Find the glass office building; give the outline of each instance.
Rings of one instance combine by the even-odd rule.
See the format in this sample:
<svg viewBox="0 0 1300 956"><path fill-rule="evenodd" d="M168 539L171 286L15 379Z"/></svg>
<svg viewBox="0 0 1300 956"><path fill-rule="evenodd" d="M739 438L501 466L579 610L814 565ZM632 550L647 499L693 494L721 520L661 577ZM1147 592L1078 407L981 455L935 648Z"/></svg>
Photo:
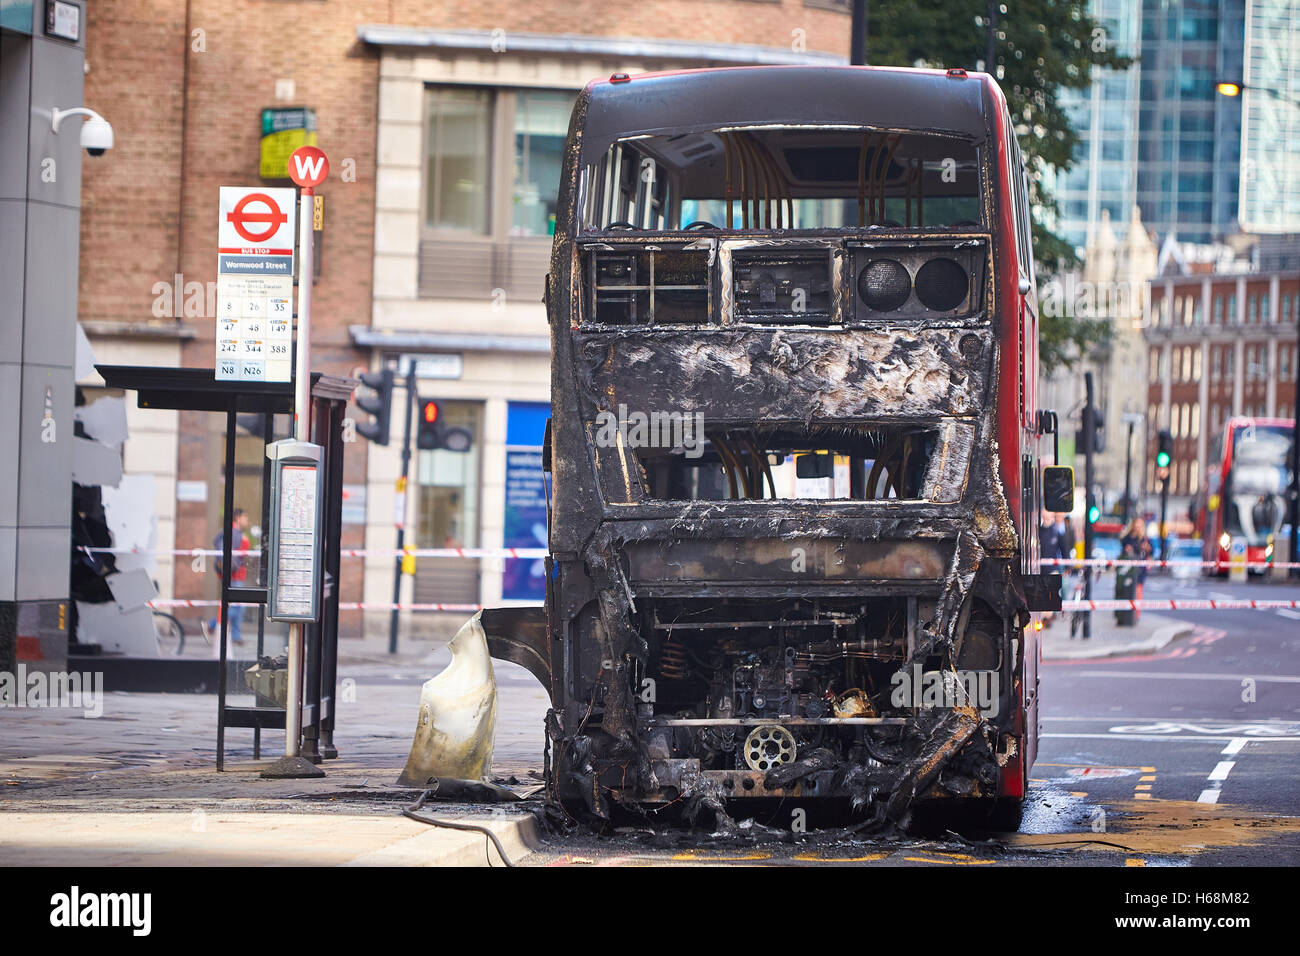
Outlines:
<svg viewBox="0 0 1300 956"><path fill-rule="evenodd" d="M1246 0L1244 67L1243 129L1241 165L1241 216L1243 229L1262 232L1295 231L1300 223L1300 160L1296 159L1300 145L1300 0Z"/></svg>
<svg viewBox="0 0 1300 956"><path fill-rule="evenodd" d="M1095 69L1093 85L1083 90L1062 89L1061 102L1080 138L1074 150L1075 166L1057 175L1055 190L1059 205L1058 233L1074 246L1082 250L1099 222L1102 210L1108 211L1112 228L1121 240L1131 218L1131 209L1135 200L1140 67L1136 65L1124 70ZM1100 22L1105 34L1095 38L1123 55L1135 57L1139 54L1141 0L1092 0L1089 13Z"/></svg>
<svg viewBox="0 0 1300 956"><path fill-rule="evenodd" d="M1216 81L1242 77L1246 0L1143 0L1137 170L1137 197L1144 221L1162 237L1172 232L1180 242L1208 243L1236 231L1241 150L1241 100L1217 95Z"/></svg>

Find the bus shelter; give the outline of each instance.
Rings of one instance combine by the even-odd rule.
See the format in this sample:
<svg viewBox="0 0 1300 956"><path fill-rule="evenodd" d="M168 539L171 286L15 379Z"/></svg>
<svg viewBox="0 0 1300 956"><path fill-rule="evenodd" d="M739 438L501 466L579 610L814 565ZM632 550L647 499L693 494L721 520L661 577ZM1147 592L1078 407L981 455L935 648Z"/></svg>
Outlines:
<svg viewBox="0 0 1300 956"><path fill-rule="evenodd" d="M231 705L227 659L230 604L257 606L257 657L263 659L268 594L265 579L237 586L232 581L232 560L237 428L252 423L266 445L283 436L275 434L275 416L293 414L294 390L292 382L259 382L216 379L212 369L98 365L97 369L108 387L135 390L139 408L216 412L225 414L222 540L216 770L223 771L227 728L248 728L254 731L254 759L260 758L262 729L285 729L286 709L269 697L256 693L254 706ZM311 441L322 447L323 496L323 577L319 619L307 625L304 635L301 756L314 763L339 756L334 742L337 665L340 552L343 486L343 423L347 403L357 383L355 379L311 373ZM261 527L269 527L271 461L261 456ZM262 534L260 569L267 568L268 539Z"/></svg>

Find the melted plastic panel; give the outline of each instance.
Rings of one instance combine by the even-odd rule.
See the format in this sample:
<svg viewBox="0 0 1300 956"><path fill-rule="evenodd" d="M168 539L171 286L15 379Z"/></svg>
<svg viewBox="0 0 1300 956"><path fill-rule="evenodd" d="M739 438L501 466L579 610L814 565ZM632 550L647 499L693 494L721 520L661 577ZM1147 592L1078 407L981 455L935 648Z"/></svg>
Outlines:
<svg viewBox="0 0 1300 956"><path fill-rule="evenodd" d="M752 421L758 418L780 421L925 420L975 414L984 404L989 391L993 339L990 330L930 329L903 334L893 331L839 330L831 334L804 329L715 329L706 334L665 329L650 336L635 333L597 332L577 334L580 383L592 419L597 409L617 411L618 407L703 414L707 423Z"/></svg>

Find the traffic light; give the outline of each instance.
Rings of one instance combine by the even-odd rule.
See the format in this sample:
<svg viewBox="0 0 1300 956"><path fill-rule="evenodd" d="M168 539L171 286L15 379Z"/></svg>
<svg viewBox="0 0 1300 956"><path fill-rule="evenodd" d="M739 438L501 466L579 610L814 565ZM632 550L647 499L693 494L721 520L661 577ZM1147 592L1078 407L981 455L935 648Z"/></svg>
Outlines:
<svg viewBox="0 0 1300 956"><path fill-rule="evenodd" d="M1086 408L1082 414L1083 425L1075 432L1076 450L1081 453L1086 451L1090 445L1093 451L1099 453L1104 452L1105 446L1104 416L1101 410L1093 406L1091 420L1092 430L1091 442L1089 442L1087 431L1089 421Z"/></svg>
<svg viewBox="0 0 1300 956"><path fill-rule="evenodd" d="M1089 524L1095 524L1099 519L1101 512L1100 507L1095 503L1090 506L1087 517Z"/></svg>
<svg viewBox="0 0 1300 956"><path fill-rule="evenodd" d="M386 368L380 371L364 373L359 376L361 383L375 392L374 396L358 396L354 402L363 411L375 417L373 422L357 424L356 430L374 444L386 446L389 441L390 424L394 381L394 374L392 368Z"/></svg>
<svg viewBox="0 0 1300 956"><path fill-rule="evenodd" d="M1158 448L1155 461L1157 469L1157 475L1160 480L1167 480L1172 459L1173 439L1170 430L1161 430L1158 434Z"/></svg>
<svg viewBox="0 0 1300 956"><path fill-rule="evenodd" d="M434 400L422 399L419 404L419 416L416 446L423 450L443 449L455 452L467 452L472 444L472 433L465 427L449 425L442 421L441 412L438 402Z"/></svg>

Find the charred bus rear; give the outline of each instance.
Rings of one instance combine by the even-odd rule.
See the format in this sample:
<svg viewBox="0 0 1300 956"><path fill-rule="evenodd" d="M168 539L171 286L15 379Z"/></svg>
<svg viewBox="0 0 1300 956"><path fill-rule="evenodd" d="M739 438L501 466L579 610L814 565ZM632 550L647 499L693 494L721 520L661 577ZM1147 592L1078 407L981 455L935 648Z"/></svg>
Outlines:
<svg viewBox="0 0 1300 956"><path fill-rule="evenodd" d="M1053 603L1052 577L1037 574L1036 516L1042 503L1037 476L1036 325L1025 172L1000 90L983 74L866 68L747 68L614 78L590 85L578 99L570 128L546 299L553 346L552 413L544 458L553 482L545 619L522 610L484 613L494 651L528 664L550 689L547 787L565 805L606 818L614 807L707 809L722 820L735 802L765 798L842 800L881 819L904 824L916 799L977 799L1004 825L1016 822L1037 737L1037 651L1029 612Z"/></svg>

